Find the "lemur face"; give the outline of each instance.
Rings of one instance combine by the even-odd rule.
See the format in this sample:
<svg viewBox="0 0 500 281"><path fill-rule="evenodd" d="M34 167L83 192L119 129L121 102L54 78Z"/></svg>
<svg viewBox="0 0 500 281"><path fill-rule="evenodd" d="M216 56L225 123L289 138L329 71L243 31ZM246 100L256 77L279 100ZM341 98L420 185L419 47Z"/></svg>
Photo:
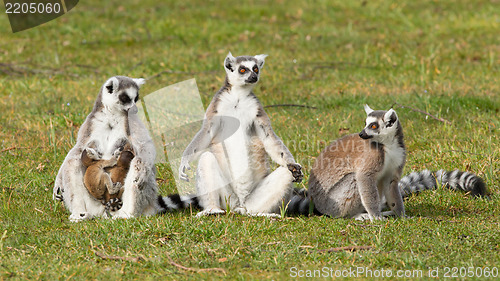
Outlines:
<svg viewBox="0 0 500 281"><path fill-rule="evenodd" d="M396 135L397 129L395 125L398 119L396 112L392 108L388 111L377 110L375 111L371 109L368 105L365 105L365 109L367 116L365 123L365 127L359 134L360 137L364 139L373 139L377 141L381 142L389 137L390 139Z"/></svg>
<svg viewBox="0 0 500 281"><path fill-rule="evenodd" d="M224 67L226 71L228 82L233 86L247 86L252 87L258 82L261 70L264 64L267 55L248 56L243 56L233 57L230 51L224 62Z"/></svg>
<svg viewBox="0 0 500 281"><path fill-rule="evenodd" d="M105 107L112 111L116 111L127 112L132 108L136 108L134 104L138 101L139 95L139 87L145 83L145 79L135 79L123 76L116 76L111 78L103 84L102 91L102 102Z"/></svg>

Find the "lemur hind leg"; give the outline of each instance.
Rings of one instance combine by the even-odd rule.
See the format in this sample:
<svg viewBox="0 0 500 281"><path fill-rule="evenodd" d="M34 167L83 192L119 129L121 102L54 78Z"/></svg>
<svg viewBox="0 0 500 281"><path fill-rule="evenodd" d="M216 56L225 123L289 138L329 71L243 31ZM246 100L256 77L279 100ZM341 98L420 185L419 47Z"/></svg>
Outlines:
<svg viewBox="0 0 500 281"><path fill-rule="evenodd" d="M292 181L295 179L289 169L285 167L278 167L277 169L267 176L259 183L251 194L246 199L245 204L248 215L274 216L279 212L283 202L287 203L292 192Z"/></svg>
<svg viewBox="0 0 500 281"><path fill-rule="evenodd" d="M214 154L210 152L204 152L200 157L198 164L197 173L196 186L199 202L204 209L196 215L199 217L208 215L225 214L225 210L220 207L227 207L225 202L231 200L231 193L228 189L228 182L225 178L218 162Z"/></svg>
<svg viewBox="0 0 500 281"><path fill-rule="evenodd" d="M397 178L390 183L390 187L384 190L384 194L387 201L387 204L395 215L399 217L405 217L405 212L403 200L398 185L399 179Z"/></svg>

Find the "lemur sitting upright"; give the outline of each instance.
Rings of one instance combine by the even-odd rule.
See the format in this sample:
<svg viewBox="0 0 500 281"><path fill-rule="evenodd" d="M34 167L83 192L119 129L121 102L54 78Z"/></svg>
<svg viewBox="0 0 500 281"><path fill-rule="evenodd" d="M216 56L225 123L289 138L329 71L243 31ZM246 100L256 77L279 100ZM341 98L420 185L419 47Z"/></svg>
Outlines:
<svg viewBox="0 0 500 281"><path fill-rule="evenodd" d="M181 207L189 206L195 201L177 196L164 198L158 195L158 189L155 176L156 170L155 164L156 152L153 141L150 136L146 127L142 122L137 114L138 110L136 103L139 98L139 87L145 83L145 79L136 79L123 76L115 76L108 79L102 86L96 99L92 110L80 128L75 146L69 151L60 168L55 180L52 198L63 201L70 213L69 219L74 222L90 219L97 216L120 218L126 218L157 214ZM103 204L88 192L84 184L85 167L81 160L82 153L94 140L98 146L96 150L104 159L110 159L116 150L115 144L122 138L129 140L134 150L135 156L130 163L130 168L124 181L122 198L123 206L117 211L108 212Z"/></svg>
<svg viewBox="0 0 500 281"><path fill-rule="evenodd" d="M258 80L267 55L245 56L233 57L230 52L224 60L224 68L226 72L226 78L223 86L215 95L207 109L202 127L184 151L179 170L180 179L188 180L186 170L190 169L190 162L199 158L196 176L196 184L198 200L203 209L197 216L223 213L229 208L240 214L276 216L284 199L288 203L292 190L292 182L300 182L303 176L301 169L288 149L272 129L270 121L262 105L252 91ZM271 173L268 162L268 157L281 166Z"/></svg>
<svg viewBox="0 0 500 281"><path fill-rule="evenodd" d="M366 127L358 134L353 134L340 138L325 148L317 158L311 172L309 182L308 199L304 194L294 196L289 205L289 213L308 214L310 200L314 202L315 211L334 217L345 217L349 218L377 220L389 215L406 216L402 198L425 189L436 187L436 181L453 189L469 191L474 195L482 195L486 194L486 188L482 179L468 172L461 172L457 170L452 172L438 171L435 176L429 171L415 172L399 180L405 163L406 153L403 137L403 130L396 113L392 108L388 111L373 110L365 104L365 110L367 114ZM387 204L392 211L386 212L380 212Z"/></svg>
<svg viewBox="0 0 500 281"><path fill-rule="evenodd" d="M118 142L117 147L111 159L107 160L103 160L96 149L95 141L91 142L86 149L83 150L81 159L83 164L87 168L84 175L84 184L91 195L102 202L108 211L118 211L123 205L121 198L123 191L123 187L125 179L129 170L130 164L135 155L132 147L129 141L124 138Z"/></svg>

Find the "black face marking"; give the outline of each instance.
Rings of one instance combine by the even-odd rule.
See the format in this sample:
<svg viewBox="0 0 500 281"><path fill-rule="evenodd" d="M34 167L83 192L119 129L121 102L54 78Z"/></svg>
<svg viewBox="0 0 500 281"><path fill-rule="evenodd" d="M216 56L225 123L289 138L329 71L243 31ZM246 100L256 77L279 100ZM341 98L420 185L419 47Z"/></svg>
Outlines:
<svg viewBox="0 0 500 281"><path fill-rule="evenodd" d="M134 101L136 104L139 98L139 95L136 95L135 99L134 100Z"/></svg>
<svg viewBox="0 0 500 281"><path fill-rule="evenodd" d="M123 93L119 95L119 99L122 104L127 104L131 102L131 100L129 96L127 95L129 94Z"/></svg>
<svg viewBox="0 0 500 281"><path fill-rule="evenodd" d="M364 128L359 134L359 136L363 139L368 139L373 138L373 135L368 135L365 130Z"/></svg>
<svg viewBox="0 0 500 281"><path fill-rule="evenodd" d="M238 72L243 75L244 74L248 71L249 71L249 69L243 66L240 66Z"/></svg>
<svg viewBox="0 0 500 281"><path fill-rule="evenodd" d="M257 82L258 80L258 76L254 73L252 72L248 79L245 80L246 83L252 84Z"/></svg>
<svg viewBox="0 0 500 281"><path fill-rule="evenodd" d="M254 64L253 70L255 73L259 73L259 69L256 64L255 66Z"/></svg>
<svg viewBox="0 0 500 281"><path fill-rule="evenodd" d="M373 130L377 130L379 128L379 124L377 122L373 122L369 124L368 127L369 128Z"/></svg>

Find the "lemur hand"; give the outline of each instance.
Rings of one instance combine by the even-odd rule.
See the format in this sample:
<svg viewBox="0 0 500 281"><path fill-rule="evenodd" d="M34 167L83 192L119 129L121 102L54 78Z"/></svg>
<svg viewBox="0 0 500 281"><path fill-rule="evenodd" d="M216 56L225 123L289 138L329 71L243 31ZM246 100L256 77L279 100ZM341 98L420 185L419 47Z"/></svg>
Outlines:
<svg viewBox="0 0 500 281"><path fill-rule="evenodd" d="M91 159L96 160L100 160L102 158L102 154L96 149L88 147L84 149L86 150L87 156Z"/></svg>
<svg viewBox="0 0 500 281"><path fill-rule="evenodd" d="M292 164L287 164L288 169L289 169L292 174L294 178L293 182L301 182L303 178L303 174L301 170L302 168L300 164L296 163Z"/></svg>
<svg viewBox="0 0 500 281"><path fill-rule="evenodd" d="M181 161L181 163L179 169L179 178L184 181L189 182L189 178L187 174L186 173L185 174L186 170L191 170L191 168L188 162L188 161L183 158Z"/></svg>
<svg viewBox="0 0 500 281"><path fill-rule="evenodd" d="M112 158L118 159L120 157L121 153L123 150L123 148L120 148L116 149L113 153Z"/></svg>

